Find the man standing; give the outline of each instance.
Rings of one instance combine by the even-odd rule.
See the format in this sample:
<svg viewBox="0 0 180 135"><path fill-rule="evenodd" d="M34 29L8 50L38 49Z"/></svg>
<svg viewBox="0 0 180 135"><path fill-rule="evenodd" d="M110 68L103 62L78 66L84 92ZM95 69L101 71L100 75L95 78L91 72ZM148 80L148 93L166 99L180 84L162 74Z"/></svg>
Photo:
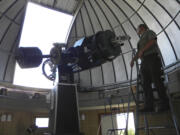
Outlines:
<svg viewBox="0 0 180 135"><path fill-rule="evenodd" d="M135 55L130 64L131 67L133 67L136 60L140 58L141 60L141 67L140 71L141 75L142 85L144 93L145 101L145 107L143 110L147 112L153 111L154 107L152 84L153 82L156 88L162 105L164 109L168 107L168 103L169 101L166 93L166 89L161 78L163 72L162 71L162 65L161 60L159 56L159 49L157 43L157 37L155 33L147 27L148 26L144 24L140 24L137 29L137 33L140 37L140 39L138 42L137 47L138 51L136 55Z"/></svg>

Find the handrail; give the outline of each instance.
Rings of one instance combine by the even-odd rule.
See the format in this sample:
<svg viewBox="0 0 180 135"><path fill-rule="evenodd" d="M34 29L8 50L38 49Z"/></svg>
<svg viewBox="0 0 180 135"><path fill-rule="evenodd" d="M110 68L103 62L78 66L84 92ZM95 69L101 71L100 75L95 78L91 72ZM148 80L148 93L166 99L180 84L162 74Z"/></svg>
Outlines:
<svg viewBox="0 0 180 135"><path fill-rule="evenodd" d="M43 93L47 93L51 92L51 89L37 88L23 86L17 85L7 82L6 82L2 80L0 80L0 88L3 87L4 87L11 90L12 88L14 92L15 91L32 92L36 92Z"/></svg>
<svg viewBox="0 0 180 135"><path fill-rule="evenodd" d="M117 83L108 84L100 86L94 87L84 88L82 88L86 90L79 90L79 92L96 92L105 91L118 90L123 88L127 88L130 87L130 80L126 80L128 81L125 81ZM175 70L176 69L171 69L170 71L166 71L169 69L177 65L178 64L180 64L180 60L177 60L177 61L162 68L164 70L165 74L167 74ZM133 79L132 82L132 84L135 84L137 80L138 79ZM133 48L132 50L122 53L123 54L129 53L130 52L134 50ZM180 66L180 65L178 66L179 68Z"/></svg>
<svg viewBox="0 0 180 135"><path fill-rule="evenodd" d="M46 102L43 102L47 100L44 98L35 99L31 98L31 99L27 97L28 98L19 98L10 96L6 95L8 96L4 95L0 95L0 100L3 99L11 100L14 101L15 100L22 103L23 102L27 102L25 101L30 102L38 102L36 101L41 102L42 102L46 104L50 104Z"/></svg>

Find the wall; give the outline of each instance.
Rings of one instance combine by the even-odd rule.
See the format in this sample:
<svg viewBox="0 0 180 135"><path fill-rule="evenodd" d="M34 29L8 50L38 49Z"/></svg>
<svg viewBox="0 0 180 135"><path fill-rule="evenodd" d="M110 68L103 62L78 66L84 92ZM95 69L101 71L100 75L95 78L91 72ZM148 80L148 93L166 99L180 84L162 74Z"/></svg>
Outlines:
<svg viewBox="0 0 180 135"><path fill-rule="evenodd" d="M80 119L83 113L85 116L85 120L82 120L81 118L80 122L81 132L85 134L83 135L101 135L101 130L99 126L100 126L100 116L104 114L111 114L109 107L108 109L107 107L106 111L105 113L105 109L88 110L81 110L80 113ZM123 112L123 110L124 109L120 108L120 112L118 109L118 113L121 112ZM133 111L133 108L129 109L132 111ZM100 134L97 134L98 133Z"/></svg>
<svg viewBox="0 0 180 135"><path fill-rule="evenodd" d="M48 113L36 113L21 111L4 110L2 111L1 109L0 113L0 117L3 114L11 114L12 116L12 121L8 122L9 121L3 121L5 122L0 121L0 135L28 135L28 132L27 134L26 129L34 122L34 118L37 116L48 116ZM41 133L39 133L43 131L37 131L36 135L41 135Z"/></svg>
<svg viewBox="0 0 180 135"><path fill-rule="evenodd" d="M1 116L3 114L11 114L12 116L12 121L10 122L6 122L8 121L2 122L1 120L0 125L0 134L3 135L22 135L26 133L26 129L31 125L33 119L32 118L32 114L27 112L19 112L13 111L13 112L9 110L5 110L7 111L2 111L0 112Z"/></svg>
<svg viewBox="0 0 180 135"><path fill-rule="evenodd" d="M83 113L85 116L85 120L81 120L80 123L81 132L82 132L86 135L96 135L97 133L99 123L100 119L99 121L99 115L98 117L99 112L95 110L91 110L89 111L81 111L80 113L80 117Z"/></svg>
<svg viewBox="0 0 180 135"><path fill-rule="evenodd" d="M46 96L49 92L49 91L41 89L37 89L21 87L12 85L6 85L0 84L0 88L6 88L8 93L0 95L0 135L27 135L26 130L28 128L35 122L35 117L47 117L49 114L50 103L46 101ZM3 115L9 115L13 116L11 121L7 121L7 117L4 122L2 118ZM36 134L34 135L42 135L42 131L43 132L47 131L47 129L38 129ZM34 93L40 93L40 96L37 98L34 97ZM41 94L40 90L42 90Z"/></svg>
<svg viewBox="0 0 180 135"><path fill-rule="evenodd" d="M164 129L156 129L150 130L150 135L156 134L161 135L176 135L176 134L172 121L171 115L169 111L165 111L167 112L153 113L147 113L147 118L149 126L150 127L161 127ZM105 113L106 112L102 109L97 109L95 110L84 110L80 111L80 115L81 117L83 113L85 116L85 120L82 120L81 118L80 124L81 128L81 132L85 133L83 134L86 135L101 135L101 132L98 133L100 134L97 134L100 121L100 115ZM140 128L144 127L144 116L142 113L139 118L139 126ZM144 135L144 128L143 130L139 130L139 135ZM135 112L135 109L131 108L131 111ZM107 112L110 114L109 109ZM164 127L166 128L163 128Z"/></svg>

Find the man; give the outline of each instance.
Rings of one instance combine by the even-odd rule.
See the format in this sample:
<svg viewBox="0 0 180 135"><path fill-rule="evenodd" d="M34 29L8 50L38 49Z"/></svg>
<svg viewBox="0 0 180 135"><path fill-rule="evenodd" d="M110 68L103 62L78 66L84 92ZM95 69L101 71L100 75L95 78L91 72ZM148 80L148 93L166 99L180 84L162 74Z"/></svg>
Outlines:
<svg viewBox="0 0 180 135"><path fill-rule="evenodd" d="M145 100L145 107L143 110L148 112L153 111L154 107L152 84L153 82L156 88L162 105L164 109L168 107L168 98L166 93L166 89L164 85L161 77L163 72L162 71L162 65L161 60L159 57L159 49L157 43L157 37L155 33L151 30L144 24L140 24L137 29L137 33L140 37L140 41L139 39L137 46L138 51L137 53L132 60L130 64L131 67L133 67L136 60L140 58L141 60L141 67L140 71L141 77Z"/></svg>

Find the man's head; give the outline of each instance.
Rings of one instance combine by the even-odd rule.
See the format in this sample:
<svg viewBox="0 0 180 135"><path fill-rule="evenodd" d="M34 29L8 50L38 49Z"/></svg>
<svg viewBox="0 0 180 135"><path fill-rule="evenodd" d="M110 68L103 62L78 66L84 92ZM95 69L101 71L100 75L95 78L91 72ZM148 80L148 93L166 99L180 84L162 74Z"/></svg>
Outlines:
<svg viewBox="0 0 180 135"><path fill-rule="evenodd" d="M147 25L145 24L140 24L137 28L137 33L138 35L142 35L145 31L149 29Z"/></svg>

